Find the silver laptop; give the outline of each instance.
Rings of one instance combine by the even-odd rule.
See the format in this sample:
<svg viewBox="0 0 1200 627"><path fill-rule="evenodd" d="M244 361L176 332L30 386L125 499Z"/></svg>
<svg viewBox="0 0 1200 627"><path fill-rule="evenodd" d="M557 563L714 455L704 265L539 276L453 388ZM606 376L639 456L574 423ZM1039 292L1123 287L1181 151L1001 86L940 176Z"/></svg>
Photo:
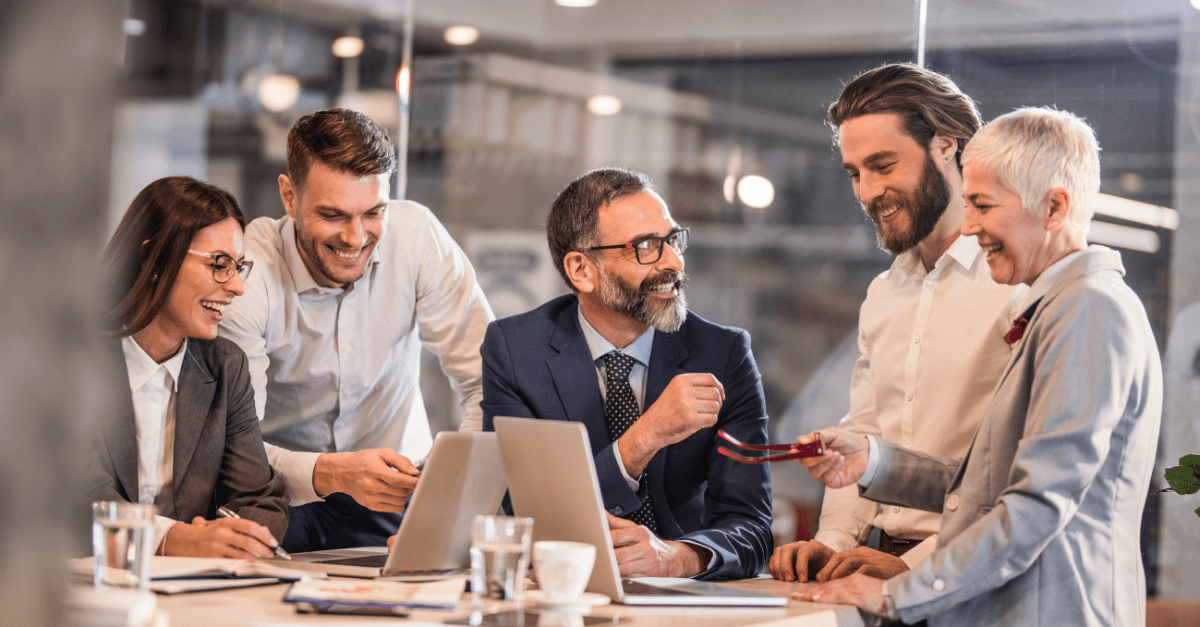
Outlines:
<svg viewBox="0 0 1200 627"><path fill-rule="evenodd" d="M784 606L788 598L757 593L701 581L658 578L642 578L622 581L612 545L592 453L584 424L574 422L497 417L495 423L514 513L534 519L534 540L578 541L593 544L597 550L596 562L586 591L607 595L616 602L631 605L725 606Z"/></svg>
<svg viewBox="0 0 1200 627"><path fill-rule="evenodd" d="M468 567L471 538L471 522L477 514L497 514L507 487L504 470L495 433L443 432L437 435L416 487L409 499L396 541L390 553L382 547L293 553L291 561L274 559L289 568L319 571L332 575L356 577L433 576L451 574Z"/></svg>

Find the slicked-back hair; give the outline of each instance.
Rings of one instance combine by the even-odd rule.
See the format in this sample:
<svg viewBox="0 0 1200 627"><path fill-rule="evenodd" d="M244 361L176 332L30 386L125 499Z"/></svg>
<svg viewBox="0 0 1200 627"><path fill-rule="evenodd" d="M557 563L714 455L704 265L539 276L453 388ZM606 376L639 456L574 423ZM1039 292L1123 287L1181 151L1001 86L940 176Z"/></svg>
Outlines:
<svg viewBox="0 0 1200 627"><path fill-rule="evenodd" d="M354 110L338 108L320 111L301 117L291 128L287 141L287 162L288 176L295 188L301 191L314 159L336 171L349 173L359 177L393 172L398 165L395 150L386 133L368 117Z"/></svg>
<svg viewBox="0 0 1200 627"><path fill-rule="evenodd" d="M859 74L844 87L839 98L828 107L828 122L833 129L835 145L838 140L838 130L845 121L865 115L890 113L898 115L902 121L902 127L922 148L927 148L936 134L957 140L956 162L961 172L961 154L966 144L983 125L976 103L963 93L954 82L944 75L909 63L885 65Z"/></svg>
<svg viewBox="0 0 1200 627"><path fill-rule="evenodd" d="M563 280L572 290L576 290L566 271L563 261L569 252L581 252L595 258L589 248L598 245L597 238L598 213L600 209L615 200L645 191L657 191L648 176L642 173L621 168L601 168L589 172L573 181L562 190L552 204L547 218L546 227L547 238L552 259Z"/></svg>
<svg viewBox="0 0 1200 627"><path fill-rule="evenodd" d="M1093 129L1080 118L1069 112L1046 108L1019 108L990 122L973 138L963 156L965 162L974 168L976 163L982 164L996 174L1003 186L1020 197L1025 210L1036 216L1044 216L1047 205L1045 201L1051 189L1058 187L1065 189L1072 203L1067 225L1082 238L1086 238L1100 186L1099 146Z"/></svg>
<svg viewBox="0 0 1200 627"><path fill-rule="evenodd" d="M219 187L188 177L167 177L155 181L139 192L125 213L105 249L102 264L110 306L104 321L105 329L118 337L130 336L144 328L162 311L196 233L202 229L229 218L234 218L244 230L245 217L233 196Z"/></svg>

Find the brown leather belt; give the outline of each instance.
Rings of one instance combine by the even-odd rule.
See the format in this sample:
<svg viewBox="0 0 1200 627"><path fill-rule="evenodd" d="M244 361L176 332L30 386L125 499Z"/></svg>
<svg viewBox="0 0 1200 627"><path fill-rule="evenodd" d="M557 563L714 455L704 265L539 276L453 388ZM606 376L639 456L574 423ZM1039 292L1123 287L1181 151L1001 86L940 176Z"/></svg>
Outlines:
<svg viewBox="0 0 1200 627"><path fill-rule="evenodd" d="M917 540L908 540L892 537L880 528L880 550L893 556L900 557L921 542Z"/></svg>

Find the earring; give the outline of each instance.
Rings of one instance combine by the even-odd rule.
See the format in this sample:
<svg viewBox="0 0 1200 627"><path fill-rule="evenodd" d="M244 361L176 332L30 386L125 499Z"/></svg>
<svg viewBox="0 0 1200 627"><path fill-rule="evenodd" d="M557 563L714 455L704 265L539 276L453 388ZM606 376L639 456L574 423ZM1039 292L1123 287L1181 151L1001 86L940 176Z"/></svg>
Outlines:
<svg viewBox="0 0 1200 627"><path fill-rule="evenodd" d="M945 158L945 161L948 162L950 161L950 157L949 156Z"/></svg>

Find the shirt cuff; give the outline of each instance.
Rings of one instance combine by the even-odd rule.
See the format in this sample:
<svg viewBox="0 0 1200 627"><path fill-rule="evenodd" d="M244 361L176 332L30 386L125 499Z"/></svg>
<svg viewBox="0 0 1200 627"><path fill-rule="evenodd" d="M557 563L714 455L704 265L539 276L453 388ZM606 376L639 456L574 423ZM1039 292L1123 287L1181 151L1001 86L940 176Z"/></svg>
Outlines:
<svg viewBox="0 0 1200 627"><path fill-rule="evenodd" d="M715 568L717 564L717 556L715 551L708 547L696 542L684 539L682 539L678 542L694 547L696 547L709 554L710 558L706 566L702 571L691 576L691 578L699 578Z"/></svg>
<svg viewBox="0 0 1200 627"><path fill-rule="evenodd" d="M290 505L295 506L302 505L310 502L323 501L323 498L317 495L312 485L315 464L321 453L301 452L291 451L268 444L265 446L268 459L274 469L284 477L289 489Z"/></svg>
<svg viewBox="0 0 1200 627"><path fill-rule="evenodd" d="M621 455L619 445L617 441L613 441L611 448L614 453L614 457L623 477L630 488L635 493L639 491L639 481L631 477L626 468Z"/></svg>
<svg viewBox="0 0 1200 627"><path fill-rule="evenodd" d="M155 535L155 547L154 554L161 554L167 534L171 527L179 521L156 514L154 521Z"/></svg>
<svg viewBox="0 0 1200 627"><path fill-rule="evenodd" d="M876 476L878 469L878 461L880 454L879 445L874 435L866 435L869 442L869 453L867 465L863 475L857 482L860 487L867 488Z"/></svg>

